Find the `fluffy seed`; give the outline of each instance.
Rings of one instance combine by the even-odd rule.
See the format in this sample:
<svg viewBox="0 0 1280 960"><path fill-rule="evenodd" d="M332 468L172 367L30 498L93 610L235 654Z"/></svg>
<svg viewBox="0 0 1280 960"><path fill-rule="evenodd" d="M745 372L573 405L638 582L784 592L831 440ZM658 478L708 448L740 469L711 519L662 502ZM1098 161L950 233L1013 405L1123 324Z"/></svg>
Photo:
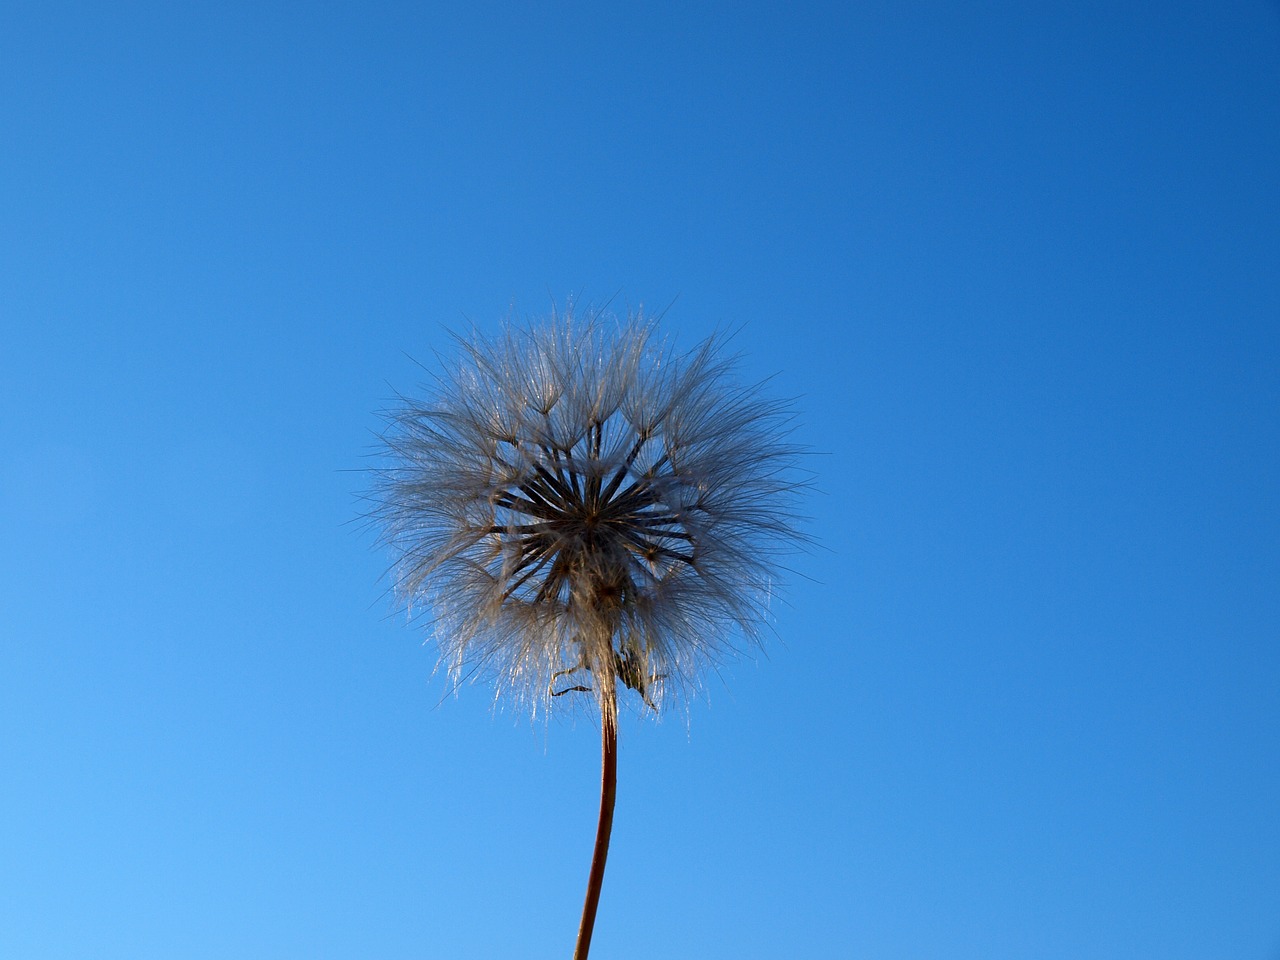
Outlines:
<svg viewBox="0 0 1280 960"><path fill-rule="evenodd" d="M497 691L540 709L562 692L589 689L611 698L616 679L656 710L674 694L693 690L703 668L759 635L781 554L802 539L794 523L796 448L788 442L789 409L736 381L715 337L686 354L676 354L659 336L654 321L638 315L622 320L598 312L578 320L571 311L540 324L507 328L497 337L460 339L460 361L437 377L423 400L406 400L389 417L384 439L389 461L377 474L374 516L396 557L395 588L403 604L429 606L442 659L457 679L475 672L493 677Z"/></svg>

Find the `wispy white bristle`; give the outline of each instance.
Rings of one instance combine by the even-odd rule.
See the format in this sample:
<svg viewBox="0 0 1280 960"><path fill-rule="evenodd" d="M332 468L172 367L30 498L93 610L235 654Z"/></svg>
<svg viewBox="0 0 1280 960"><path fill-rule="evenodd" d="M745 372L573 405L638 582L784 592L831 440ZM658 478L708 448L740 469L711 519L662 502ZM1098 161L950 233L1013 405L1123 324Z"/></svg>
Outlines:
<svg viewBox="0 0 1280 960"><path fill-rule="evenodd" d="M463 340L458 364L440 375L423 400L408 400L390 416L384 439L389 463L378 472L375 517L396 556L395 591L405 605L429 604L441 659L456 677L481 673L493 677L499 693L539 707L550 705L558 686L613 690L615 677L657 709L673 694L693 689L702 670L744 641L755 642L777 577L778 557L801 538L794 523L796 449L787 440L789 409L738 383L716 337L679 356L663 343L653 320L638 315L622 320L597 313L578 320L570 308L550 321Z"/></svg>

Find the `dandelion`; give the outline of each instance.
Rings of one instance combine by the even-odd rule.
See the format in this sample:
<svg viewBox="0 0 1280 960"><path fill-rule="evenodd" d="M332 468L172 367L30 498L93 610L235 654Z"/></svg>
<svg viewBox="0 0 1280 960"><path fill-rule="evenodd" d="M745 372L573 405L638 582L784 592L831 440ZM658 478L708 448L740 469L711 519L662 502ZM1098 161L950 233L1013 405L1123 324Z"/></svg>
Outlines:
<svg viewBox="0 0 1280 960"><path fill-rule="evenodd" d="M397 558L394 575L397 597L411 609L422 603L430 609L441 661L455 678L483 674L494 680L496 695L545 711L568 695L592 693L602 721L602 792L599 822L575 958L587 958L605 865L614 809L618 704L630 689L640 711L655 713L695 690L705 669L758 638L783 552L800 540L793 514L796 448L788 443L789 408L734 380L733 363L714 336L688 354L678 354L660 337L654 321L638 314L623 321L598 312L580 320L570 310L539 325L507 328L497 337L458 338L462 360L437 378L426 401L406 401L390 417L385 439L389 466L377 472L375 519Z"/></svg>

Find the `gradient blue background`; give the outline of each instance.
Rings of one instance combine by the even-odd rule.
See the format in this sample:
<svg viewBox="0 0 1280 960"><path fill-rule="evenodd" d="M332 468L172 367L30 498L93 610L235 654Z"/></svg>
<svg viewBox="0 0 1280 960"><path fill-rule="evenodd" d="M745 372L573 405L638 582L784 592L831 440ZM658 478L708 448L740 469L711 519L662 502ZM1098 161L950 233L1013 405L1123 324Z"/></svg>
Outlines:
<svg viewBox="0 0 1280 960"><path fill-rule="evenodd" d="M623 723L617 824L593 953L602 958L1276 959L1280 951L1280 8L1259 1L1153 3L561 4L80 4L10 1L0 12L0 956L7 958L566 958L575 935L597 807L598 745L593 725L494 714L482 687L450 699L421 635L390 611L382 556L355 521L380 407L418 383L449 328L541 313L570 296L662 309L680 344L738 326L745 373L797 398L819 488L805 504L822 547L801 559L767 656L726 668L689 719Z"/></svg>

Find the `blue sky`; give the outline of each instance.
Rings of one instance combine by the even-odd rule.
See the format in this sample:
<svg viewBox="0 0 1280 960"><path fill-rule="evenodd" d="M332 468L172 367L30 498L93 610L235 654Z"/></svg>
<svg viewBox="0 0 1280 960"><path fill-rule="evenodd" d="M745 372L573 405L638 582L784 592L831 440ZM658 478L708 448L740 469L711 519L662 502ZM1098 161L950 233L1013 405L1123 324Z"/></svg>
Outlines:
<svg viewBox="0 0 1280 960"><path fill-rule="evenodd" d="M0 956L18 958L564 958L575 936L597 808L598 742L593 725L494 713L482 687L449 698L429 645L390 607L383 556L356 521L381 407L419 382L450 328L542 313L569 297L662 309L679 344L734 328L745 372L796 398L818 488L805 505L821 547L801 559L766 655L725 668L685 720L623 721L617 822L594 944L599 957L1188 960L1280 957L1280 475L1280 12L1274 3L684 4L77 4L15 1L0 12L0 538Z"/></svg>

